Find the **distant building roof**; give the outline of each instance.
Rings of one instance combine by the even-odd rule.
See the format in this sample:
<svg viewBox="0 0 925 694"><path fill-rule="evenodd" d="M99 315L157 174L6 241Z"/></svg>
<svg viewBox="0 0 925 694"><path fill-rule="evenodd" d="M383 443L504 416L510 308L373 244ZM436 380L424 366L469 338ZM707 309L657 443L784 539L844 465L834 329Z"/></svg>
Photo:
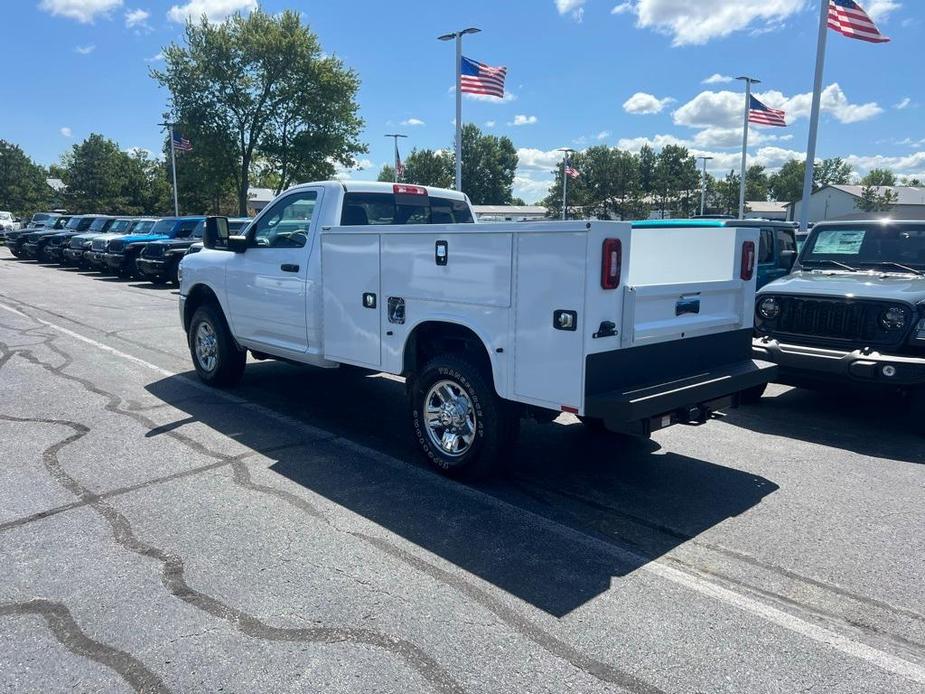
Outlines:
<svg viewBox="0 0 925 694"><path fill-rule="evenodd" d="M894 192L897 196L896 205L925 205L925 187L901 186L882 186L876 188L878 194L888 190ZM829 187L842 191L860 199L863 193L864 186L860 185L830 185Z"/></svg>
<svg viewBox="0 0 925 694"><path fill-rule="evenodd" d="M248 200L252 202L263 203L265 204L270 202L275 196L274 190L267 188L249 187L248 192Z"/></svg>
<svg viewBox="0 0 925 694"><path fill-rule="evenodd" d="M770 201L747 201L746 204L748 209L749 209L754 213L784 213L787 211L788 203L784 202Z"/></svg>
<svg viewBox="0 0 925 694"><path fill-rule="evenodd" d="M546 216L547 208L543 206L533 205L472 205L473 211L478 215L541 215Z"/></svg>
<svg viewBox="0 0 925 694"><path fill-rule="evenodd" d="M60 192L64 191L67 187L63 180L59 178L46 178L46 182L48 186L52 188L56 192Z"/></svg>

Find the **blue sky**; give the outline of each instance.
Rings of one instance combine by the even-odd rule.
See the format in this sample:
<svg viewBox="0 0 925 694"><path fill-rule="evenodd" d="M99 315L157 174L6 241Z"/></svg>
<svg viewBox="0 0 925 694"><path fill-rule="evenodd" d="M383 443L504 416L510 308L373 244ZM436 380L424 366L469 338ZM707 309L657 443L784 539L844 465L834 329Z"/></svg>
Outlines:
<svg viewBox="0 0 925 694"><path fill-rule="evenodd" d="M475 60L508 67L508 98L491 102L465 99L462 117L490 132L510 136L521 155L514 193L531 202L544 196L559 147L604 144L637 149L643 144L683 143L697 154L713 156L712 169L720 175L737 165L741 139L742 86L728 77L747 73L762 80L756 91L770 105L788 111L788 129L753 128L749 158L772 168L805 151L819 0L632 0L469 0L462 2L346 0L321 2L264 0L264 10L298 9L320 38L324 51L339 55L362 79L359 101L369 150L354 177L371 178L393 157L387 131L409 134L402 147L450 147L453 134L453 44L436 41L436 35L469 26L481 27L481 34L466 37L464 53ZM247 12L257 0L5 0L0 8L0 26L4 26L4 105L0 113L0 137L19 144L41 164L53 163L70 145L92 132L101 132L127 149L138 146L158 152L166 95L148 75L149 66L158 66L161 47L180 38L183 16L205 12L215 20L234 7ZM846 156L859 174L876 165L925 178L925 95L923 89L925 3L915 0L861 0L893 42L876 46L830 33L818 156Z"/></svg>

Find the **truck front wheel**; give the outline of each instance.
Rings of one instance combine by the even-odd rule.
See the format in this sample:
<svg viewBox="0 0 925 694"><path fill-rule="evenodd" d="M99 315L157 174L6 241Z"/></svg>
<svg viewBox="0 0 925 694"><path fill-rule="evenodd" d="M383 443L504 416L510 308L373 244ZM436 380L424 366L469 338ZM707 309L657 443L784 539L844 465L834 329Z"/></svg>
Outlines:
<svg viewBox="0 0 925 694"><path fill-rule="evenodd" d="M240 380L246 363L246 352L239 350L236 346L220 309L211 304L204 304L195 311L188 330L188 343L193 362L200 379L206 383L218 387L232 386Z"/></svg>
<svg viewBox="0 0 925 694"><path fill-rule="evenodd" d="M519 420L508 403L498 397L485 373L463 356L448 355L433 358L408 383L413 431L423 453L442 473L452 477L472 479L486 476L494 470L509 451L516 436Z"/></svg>

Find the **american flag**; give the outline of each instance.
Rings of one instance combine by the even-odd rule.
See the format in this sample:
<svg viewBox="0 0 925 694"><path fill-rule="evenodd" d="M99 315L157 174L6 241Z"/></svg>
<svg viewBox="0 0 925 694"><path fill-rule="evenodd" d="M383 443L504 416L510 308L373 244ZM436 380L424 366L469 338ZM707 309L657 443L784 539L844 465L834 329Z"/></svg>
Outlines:
<svg viewBox="0 0 925 694"><path fill-rule="evenodd" d="M396 181L402 181L405 172L405 168L401 160L397 156L395 169Z"/></svg>
<svg viewBox="0 0 925 694"><path fill-rule="evenodd" d="M173 130L173 146L175 150L188 152L192 150L191 141L185 137L179 131Z"/></svg>
<svg viewBox="0 0 925 694"><path fill-rule="evenodd" d="M881 43L890 42L889 38L881 34L878 28L859 4L853 0L829 0L828 21L828 27L847 37L874 43Z"/></svg>
<svg viewBox="0 0 925 694"><path fill-rule="evenodd" d="M507 68L489 66L465 57L461 57L460 78L461 92L492 96L500 98L504 98L504 81L506 76Z"/></svg>
<svg viewBox="0 0 925 694"><path fill-rule="evenodd" d="M770 108L753 96L750 96L750 100L748 121L755 124L782 127L786 127L785 114L784 110L778 110Z"/></svg>
<svg viewBox="0 0 925 694"><path fill-rule="evenodd" d="M572 166L571 158L566 158L564 168L565 175L571 178L577 178L580 176L580 172Z"/></svg>

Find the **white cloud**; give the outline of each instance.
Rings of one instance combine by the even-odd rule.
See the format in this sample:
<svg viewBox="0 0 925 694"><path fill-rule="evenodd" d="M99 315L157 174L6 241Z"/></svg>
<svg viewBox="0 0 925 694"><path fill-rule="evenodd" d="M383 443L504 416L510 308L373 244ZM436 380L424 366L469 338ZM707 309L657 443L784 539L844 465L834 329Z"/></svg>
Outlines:
<svg viewBox="0 0 925 694"><path fill-rule="evenodd" d="M554 180L551 175L541 178L537 178L530 175L522 175L518 173L515 176L513 182L513 195L523 200L528 204L541 200L547 196L550 187Z"/></svg>
<svg viewBox="0 0 925 694"><path fill-rule="evenodd" d="M95 44L89 44L85 46L77 46L75 49L76 52L81 55L87 55L93 52L96 48Z"/></svg>
<svg viewBox="0 0 925 694"><path fill-rule="evenodd" d="M508 125L517 126L532 125L538 123L538 118L534 115L530 115L516 114L513 121L508 123Z"/></svg>
<svg viewBox="0 0 925 694"><path fill-rule="evenodd" d="M889 14L901 8L902 4L893 0L868 0L865 4L865 10L872 20L876 22L886 20Z"/></svg>
<svg viewBox="0 0 925 694"><path fill-rule="evenodd" d="M718 73L714 73L714 74L706 78L702 82L702 84L712 84L727 83L732 82L734 78L730 76Z"/></svg>
<svg viewBox="0 0 925 694"><path fill-rule="evenodd" d="M72 131L70 127L61 127L59 133L66 138L71 138L72 136Z"/></svg>
<svg viewBox="0 0 925 694"><path fill-rule="evenodd" d="M610 13L616 15L633 12L635 8L632 2L623 2L613 7Z"/></svg>
<svg viewBox="0 0 925 694"><path fill-rule="evenodd" d="M579 24L582 21L584 13L584 5L587 0L555 0L555 5L560 15L570 14Z"/></svg>
<svg viewBox="0 0 925 694"><path fill-rule="evenodd" d="M133 29L138 33L146 33L152 30L147 21L150 17L150 12L139 8L127 10L124 17L125 23L125 27L129 29Z"/></svg>
<svg viewBox="0 0 925 694"><path fill-rule="evenodd" d="M912 102L910 97L906 97L893 106L898 110L903 110L909 107Z"/></svg>
<svg viewBox="0 0 925 694"><path fill-rule="evenodd" d="M421 126L426 125L424 121L417 118L408 118L400 123L401 125L414 127L415 126Z"/></svg>
<svg viewBox="0 0 925 694"><path fill-rule="evenodd" d="M340 180L348 180L354 177L355 174L365 171L369 171L380 168L374 162L369 159L365 158L357 161L354 167L345 167L339 163L335 163L335 171L334 178Z"/></svg>
<svg viewBox="0 0 925 694"><path fill-rule="evenodd" d="M862 175L873 168L887 168L902 176L911 176L925 169L925 151L919 151L909 155L893 157L880 155L863 156L859 155L850 155L844 158L854 168L855 172Z"/></svg>
<svg viewBox="0 0 925 694"><path fill-rule="evenodd" d="M490 129L495 127L496 125L496 121L492 120L488 120L490 121L487 121L483 124L485 128Z"/></svg>
<svg viewBox="0 0 925 694"><path fill-rule="evenodd" d="M744 98L743 93L728 91L704 91L673 112L674 124L697 128L733 128L741 124ZM823 89L821 100L822 112L831 114L841 123L855 123L870 119L882 113L883 109L876 103L852 104L836 82ZM788 124L800 118L808 118L811 107L811 92L788 97L779 91L757 92L757 97L770 107L785 110Z"/></svg>
<svg viewBox="0 0 925 694"><path fill-rule="evenodd" d="M123 0L41 0L38 8L54 16L70 18L82 23L91 23L99 16L108 16L110 12L123 4Z"/></svg>
<svg viewBox="0 0 925 694"><path fill-rule="evenodd" d="M561 162L562 156L562 152L555 149L546 151L534 148L518 148L517 152L518 158L518 170L522 170L537 172L548 172L556 168Z"/></svg>
<svg viewBox="0 0 925 694"><path fill-rule="evenodd" d="M651 94L643 92L638 92L633 95L622 105L625 112L636 115L645 114L656 114L662 111L666 106L675 100L669 97L660 99Z"/></svg>
<svg viewBox="0 0 925 694"><path fill-rule="evenodd" d="M595 139L600 140L604 140L610 137L611 136L611 132L607 130L602 130L604 131L601 131L595 135Z"/></svg>
<svg viewBox="0 0 925 694"><path fill-rule="evenodd" d="M648 28L670 35L675 46L706 43L713 39L723 37L738 31L748 29L752 30L776 27L808 6L808 0L700 0L696 2L682 2L678 0L636 0L631 4L626 2L619 6L621 11L635 14L637 27Z"/></svg>
<svg viewBox="0 0 925 694"><path fill-rule="evenodd" d="M164 56L163 52L158 52L157 54L149 58L145 58L145 62L151 63L158 62L164 60Z"/></svg>
<svg viewBox="0 0 925 694"><path fill-rule="evenodd" d="M204 14L209 22L216 23L222 22L231 15L238 12L245 13L255 10L258 6L257 0L190 0L185 5L173 5L167 12L167 16L171 21L182 24L189 20L198 21Z"/></svg>

